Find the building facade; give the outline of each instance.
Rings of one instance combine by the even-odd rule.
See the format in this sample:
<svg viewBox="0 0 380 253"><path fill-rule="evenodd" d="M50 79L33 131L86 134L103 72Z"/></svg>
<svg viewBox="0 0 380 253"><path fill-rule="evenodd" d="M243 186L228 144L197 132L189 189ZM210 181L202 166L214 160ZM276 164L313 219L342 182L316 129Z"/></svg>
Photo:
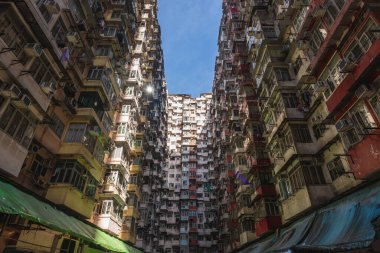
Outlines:
<svg viewBox="0 0 380 253"><path fill-rule="evenodd" d="M220 200L220 252L230 252L254 242L246 252L270 252L281 249L285 251L296 244L287 228L297 231L294 224L305 224L311 213L324 207L339 198L352 199L360 195L362 187L372 189L368 182L376 181L380 163L378 155L378 125L377 100L379 73L376 67L379 55L379 5L373 1L341 1L337 0L317 1L227 1L223 2L223 12L219 36L219 54L216 60L212 112L214 119L214 164L218 166L219 178L218 192ZM318 246L306 248L296 248L302 252L314 252ZM328 250L341 240L335 237L336 241L324 246ZM367 245L362 247L364 253L376 246ZM340 241L344 245L349 245L350 239ZM365 226L376 229L368 220ZM342 252L349 251L355 247L347 246ZM378 215L376 211L371 218L375 219ZM271 240L261 241L269 236ZM306 237L306 232L298 232ZM278 235L273 234L277 227ZM336 209L345 209L342 205ZM317 219L324 219L316 214Z"/></svg>
<svg viewBox="0 0 380 253"><path fill-rule="evenodd" d="M149 200L149 215L143 216L148 226L139 223L147 199L143 197L154 187L161 184L161 169L166 163L166 89L159 27L157 19L157 1L124 0L118 1L27 1L1 1L0 6L1 33L0 38L0 62L1 66L0 83L0 166L2 179L30 193L41 201L46 201L80 222L92 223L91 227L127 242L141 248L155 246L150 233L158 229L150 225L154 217L155 194L153 204ZM10 239L2 240L1 251L6 247L34 250L68 250L77 250L87 246L88 242L81 241L76 234L69 234L63 239L54 234L61 228L47 226L49 236L35 228L38 223L27 219L22 226L8 220L22 220L25 215L13 216L5 212L2 221L3 226L9 230ZM101 245L96 237L91 237L98 250L113 250ZM25 236L29 229L34 236ZM143 247L142 238L148 241Z"/></svg>
<svg viewBox="0 0 380 253"><path fill-rule="evenodd" d="M159 246L166 252L216 252L217 243L216 216L216 197L214 193L215 181L214 171L210 151L211 142L209 112L211 101L211 94L202 94L197 98L193 98L189 95L168 95L168 128L167 145L169 154L165 174L166 178L164 186L164 199L161 203Z"/></svg>

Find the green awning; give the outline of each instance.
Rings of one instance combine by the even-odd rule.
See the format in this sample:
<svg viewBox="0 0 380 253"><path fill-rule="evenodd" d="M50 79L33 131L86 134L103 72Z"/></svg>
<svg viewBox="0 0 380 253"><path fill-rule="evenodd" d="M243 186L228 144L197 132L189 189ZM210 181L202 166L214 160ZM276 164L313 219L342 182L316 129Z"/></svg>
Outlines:
<svg viewBox="0 0 380 253"><path fill-rule="evenodd" d="M99 229L85 223L56 209L51 205L37 199L31 195L21 191L13 186L0 180L0 212L10 214L15 214L27 219L45 226L53 230L68 234L82 239L85 241L93 243L111 251L130 253L141 253L143 252L131 246L117 238L106 233Z"/></svg>

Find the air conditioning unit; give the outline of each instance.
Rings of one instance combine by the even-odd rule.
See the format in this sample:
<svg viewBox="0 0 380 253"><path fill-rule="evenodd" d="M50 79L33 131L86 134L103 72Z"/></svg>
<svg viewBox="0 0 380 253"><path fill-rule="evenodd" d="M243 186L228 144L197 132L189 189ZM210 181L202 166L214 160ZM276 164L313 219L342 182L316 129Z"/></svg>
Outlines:
<svg viewBox="0 0 380 253"><path fill-rule="evenodd" d="M360 85L355 91L355 96L358 98L366 98L372 96L374 93L374 91L368 88L364 85Z"/></svg>
<svg viewBox="0 0 380 253"><path fill-rule="evenodd" d="M69 42L74 44L78 44L80 40L80 37L78 33L76 32L68 32L66 37Z"/></svg>
<svg viewBox="0 0 380 253"><path fill-rule="evenodd" d="M45 0L44 4L47 10L50 14L58 14L60 10L60 7L58 3L53 0Z"/></svg>
<svg viewBox="0 0 380 253"><path fill-rule="evenodd" d="M323 92L328 88L328 84L327 81L317 81L315 85L314 86L314 91L317 92Z"/></svg>
<svg viewBox="0 0 380 253"><path fill-rule="evenodd" d="M31 104L31 100L27 95L23 95L19 100L15 100L11 102L17 107L20 108L26 108Z"/></svg>
<svg viewBox="0 0 380 253"><path fill-rule="evenodd" d="M339 120L336 124L337 125L335 125L338 132L344 132L350 130L353 126L352 122L350 121L352 120L346 119L341 119L343 120Z"/></svg>
<svg viewBox="0 0 380 253"><path fill-rule="evenodd" d="M41 44L35 43L27 43L26 45L25 43L24 50L25 54L30 57L39 57L42 53L42 49L40 45Z"/></svg>
<svg viewBox="0 0 380 253"><path fill-rule="evenodd" d="M53 93L54 91L54 83L50 82L44 82L40 83L40 86L44 92L44 93L49 94Z"/></svg>

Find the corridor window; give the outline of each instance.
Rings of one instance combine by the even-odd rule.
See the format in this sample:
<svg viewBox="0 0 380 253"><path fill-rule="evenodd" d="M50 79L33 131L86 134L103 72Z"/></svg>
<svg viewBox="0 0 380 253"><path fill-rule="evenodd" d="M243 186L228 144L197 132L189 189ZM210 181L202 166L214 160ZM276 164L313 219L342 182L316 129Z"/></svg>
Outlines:
<svg viewBox="0 0 380 253"><path fill-rule="evenodd" d="M327 163L327 168L329 172L330 176L332 180L333 181L334 181L341 176L345 174L345 170L342 162L340 158L338 157Z"/></svg>
<svg viewBox="0 0 380 253"><path fill-rule="evenodd" d="M54 114L53 119L52 117L53 124L49 125L54 132L58 137L61 137L64 130L64 125L60 119L59 119L57 115Z"/></svg>
<svg viewBox="0 0 380 253"><path fill-rule="evenodd" d="M34 130L34 123L20 111L13 106L14 105L9 105L5 110L5 111L0 119L0 129L4 130L7 134L13 138L19 143L26 148L28 148L33 136Z"/></svg>
<svg viewBox="0 0 380 253"><path fill-rule="evenodd" d="M276 68L275 71L276 77L278 82L279 81L291 81L291 76L290 78L289 70L286 68Z"/></svg>
<svg viewBox="0 0 380 253"><path fill-rule="evenodd" d="M128 114L130 110L130 105L123 105L122 108L121 113L124 114Z"/></svg>
<svg viewBox="0 0 380 253"><path fill-rule="evenodd" d="M32 173L33 171L33 178L38 179L39 175L40 176L44 177L45 176L48 169L47 166L45 166L44 158L37 154L34 159L31 168Z"/></svg>
<svg viewBox="0 0 380 253"><path fill-rule="evenodd" d="M0 38L4 41L8 48L12 48L15 55L18 56L22 56L24 46L27 42L27 41L31 42L34 41L27 37L27 34L26 30L21 23L17 20L18 15L14 13L10 7L6 7L3 4L0 8ZM9 6L11 5L6 5Z"/></svg>
<svg viewBox="0 0 380 253"><path fill-rule="evenodd" d="M104 70L104 68L98 67L94 67L96 68L91 68L88 72L87 78L90 80L100 80L103 74Z"/></svg>
<svg viewBox="0 0 380 253"><path fill-rule="evenodd" d="M54 89L56 88L58 78L52 70L50 66L51 66L50 62L44 57L46 56L41 55L40 57L33 59L33 63L29 69L29 70L33 77L36 82L40 85L46 87L50 87Z"/></svg>
<svg viewBox="0 0 380 253"><path fill-rule="evenodd" d="M299 104L299 100L296 94L297 93L283 93L282 95L285 107L288 108L297 108L297 107Z"/></svg>
<svg viewBox="0 0 380 253"><path fill-rule="evenodd" d="M292 132L295 142L306 143L311 143L313 142L310 134L309 129L307 124L292 124L291 127Z"/></svg>
<svg viewBox="0 0 380 253"><path fill-rule="evenodd" d="M64 141L67 142L82 142L84 134L85 134L86 126L88 125L84 124L76 123L71 123L67 131Z"/></svg>
<svg viewBox="0 0 380 253"><path fill-rule="evenodd" d="M65 46L65 42L66 38L67 30L64 24L61 19L58 19L54 26L52 30L52 34L56 42L59 47L63 47Z"/></svg>
<svg viewBox="0 0 380 253"><path fill-rule="evenodd" d="M79 191L84 192L87 183L87 187L90 185L89 182L94 182L93 178L86 170L83 166L74 160L60 160L56 163L54 175L51 179L51 183L60 183L69 184L73 186L79 190ZM94 198L94 195L90 196Z"/></svg>

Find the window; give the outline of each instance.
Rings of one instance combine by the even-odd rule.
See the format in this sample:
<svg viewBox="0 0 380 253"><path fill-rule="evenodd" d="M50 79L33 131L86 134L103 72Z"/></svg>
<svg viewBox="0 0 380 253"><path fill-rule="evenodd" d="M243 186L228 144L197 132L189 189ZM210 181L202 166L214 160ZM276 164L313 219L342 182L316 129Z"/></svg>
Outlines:
<svg viewBox="0 0 380 253"><path fill-rule="evenodd" d="M376 115L378 120L380 120L380 99L379 94L370 99L370 103L373 110ZM0 103L1 106L1 101ZM1 96L0 99L1 100Z"/></svg>
<svg viewBox="0 0 380 253"><path fill-rule="evenodd" d="M53 89L55 89L55 88L57 84L57 78L54 72L51 70L49 61L42 55L41 57L35 58L29 70L31 72L34 79L38 84L45 87L49 87Z"/></svg>
<svg viewBox="0 0 380 253"><path fill-rule="evenodd" d="M104 200L103 202L102 200L102 205L101 207L100 214L110 214L111 212L112 206L112 202L114 201L110 200Z"/></svg>
<svg viewBox="0 0 380 253"><path fill-rule="evenodd" d="M122 108L121 113L124 114L128 114L130 111L130 105L123 105Z"/></svg>
<svg viewBox="0 0 380 253"><path fill-rule="evenodd" d="M289 70L286 68L276 68L275 71L276 77L278 81L291 81L291 76L290 78Z"/></svg>
<svg viewBox="0 0 380 253"><path fill-rule="evenodd" d="M340 10L339 6L336 5L334 0L331 0L327 2L327 6L325 6L326 12L326 13L323 18L327 25L330 26L331 26L338 15L340 11Z"/></svg>
<svg viewBox="0 0 380 253"><path fill-rule="evenodd" d="M301 161L300 163L302 167L302 170L306 185L316 185L325 184L325 180L324 176L322 172L322 168L318 165L314 164L316 163L312 161Z"/></svg>
<svg viewBox="0 0 380 253"><path fill-rule="evenodd" d="M283 175L281 175L279 180L279 184L281 199L288 199L292 193L292 189L291 187L289 178Z"/></svg>
<svg viewBox="0 0 380 253"><path fill-rule="evenodd" d="M277 216L279 215L279 211L278 206L275 200L272 201L268 200L269 201L265 201L265 205L266 213L268 216Z"/></svg>
<svg viewBox="0 0 380 253"><path fill-rule="evenodd" d="M117 29L118 28L112 27L105 27L103 30L103 36L108 37L115 37Z"/></svg>
<svg viewBox="0 0 380 253"><path fill-rule="evenodd" d="M301 189L305 186L305 182L302 174L302 170L298 166L289 176L289 180L292 191L294 193Z"/></svg>
<svg viewBox="0 0 380 253"><path fill-rule="evenodd" d="M299 71L303 64L301 56L298 56L296 60L293 65L294 74L297 75Z"/></svg>
<svg viewBox="0 0 380 253"><path fill-rule="evenodd" d="M264 34L264 37L268 39L273 39L277 38L277 36L274 26L262 25L262 29Z"/></svg>
<svg viewBox="0 0 380 253"><path fill-rule="evenodd" d="M100 80L102 78L104 70L104 68L100 67L97 67L89 69L87 76L88 79L91 80Z"/></svg>
<svg viewBox="0 0 380 253"><path fill-rule="evenodd" d="M331 177L332 181L334 181L341 176L345 174L345 170L342 162L340 158L335 158L335 159L327 163L327 168Z"/></svg>
<svg viewBox="0 0 380 253"><path fill-rule="evenodd" d="M67 131L64 141L67 142L82 142L84 134L85 134L86 126L88 125L84 124L76 123L71 123Z"/></svg>
<svg viewBox="0 0 380 253"><path fill-rule="evenodd" d="M46 173L48 168L44 164L44 158L43 158L37 154L34 159L31 168L32 173L33 171L33 177L37 179L40 176L44 177Z"/></svg>
<svg viewBox="0 0 380 253"><path fill-rule="evenodd" d="M123 13L119 10L115 10L112 12L111 19L120 19L122 14Z"/></svg>
<svg viewBox="0 0 380 253"><path fill-rule="evenodd" d="M98 46L97 46L95 54L97 55L95 56L107 56L111 58L113 57L113 54L112 47L107 45L100 45Z"/></svg>
<svg viewBox="0 0 380 253"><path fill-rule="evenodd" d="M322 123L317 124L313 125L312 130L313 128L314 135L316 139L318 139L323 136L323 134L327 129L326 125Z"/></svg>
<svg viewBox="0 0 380 253"><path fill-rule="evenodd" d="M297 93L283 93L282 95L284 104L286 108L297 108L299 104L299 100L296 94Z"/></svg>
<svg viewBox="0 0 380 253"><path fill-rule="evenodd" d="M324 41L325 37L324 32L323 34L324 29L322 28L321 24L317 26L316 26L311 36L312 36L311 43L311 48L314 53L315 54L318 50L323 41Z"/></svg>
<svg viewBox="0 0 380 253"><path fill-rule="evenodd" d="M17 57L22 58L24 45L29 41L32 42L32 40L28 36L23 26L17 19L17 15L9 8L2 6L0 8L0 36L5 43L6 43L8 48L14 48L13 52Z"/></svg>
<svg viewBox="0 0 380 253"><path fill-rule="evenodd" d="M120 123L117 130L117 134L123 135L127 133L128 127L128 126L126 122L122 123Z"/></svg>
<svg viewBox="0 0 380 253"><path fill-rule="evenodd" d="M14 105L9 105L5 110L0 120L0 129L4 130L5 132L13 138L19 143L26 148L28 148L32 139L34 132L34 123L20 111L13 106Z"/></svg>
<svg viewBox="0 0 380 253"><path fill-rule="evenodd" d="M343 140L346 146L349 147L360 141L361 135L370 134L377 126L371 114L364 103L359 103L355 108L350 111L348 117L346 117L351 123L351 127L346 131L341 134Z"/></svg>
<svg viewBox="0 0 380 253"><path fill-rule="evenodd" d="M62 253L74 253L75 251L76 243L78 243L74 240L72 240L65 238L64 238L61 245L60 250L59 252Z"/></svg>
<svg viewBox="0 0 380 253"><path fill-rule="evenodd" d="M80 164L74 160L59 160L56 164L54 173L51 179L51 183L57 183L70 184L81 192L92 198L96 197L95 196L96 184L94 179L90 173Z"/></svg>
<svg viewBox="0 0 380 253"><path fill-rule="evenodd" d="M313 142L307 124L292 124L291 127L292 132L295 142L306 143L311 143Z"/></svg>
<svg viewBox="0 0 380 253"><path fill-rule="evenodd" d="M50 127L58 137L61 137L64 130L64 125L60 119L58 118L56 114L55 113L52 119L53 123L54 124L49 125Z"/></svg>
<svg viewBox="0 0 380 253"><path fill-rule="evenodd" d="M241 225L243 233L244 232L250 232L254 231L254 221L248 220L244 220Z"/></svg>
<svg viewBox="0 0 380 253"><path fill-rule="evenodd" d="M54 26L52 30L52 34L56 42L59 47L63 47L65 46L65 42L66 38L67 30L64 25L61 19L58 19Z"/></svg>

